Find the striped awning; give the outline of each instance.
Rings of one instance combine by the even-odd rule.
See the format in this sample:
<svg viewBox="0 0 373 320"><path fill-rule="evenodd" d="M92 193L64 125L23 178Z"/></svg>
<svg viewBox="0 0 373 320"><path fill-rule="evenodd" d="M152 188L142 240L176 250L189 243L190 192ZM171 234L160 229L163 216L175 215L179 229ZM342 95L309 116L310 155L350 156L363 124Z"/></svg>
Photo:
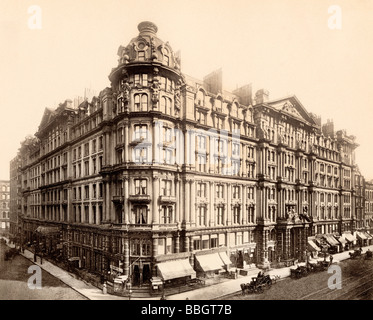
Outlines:
<svg viewBox="0 0 373 320"><path fill-rule="evenodd" d="M195 278L196 277L196 273L193 269L189 262L189 259L179 259L181 260L176 260L158 263L157 266L160 273L160 276L165 280L167 280L191 276L191 278Z"/></svg>
<svg viewBox="0 0 373 320"><path fill-rule="evenodd" d="M317 246L315 242L311 240L308 240L308 250L313 251L321 251L321 249Z"/></svg>
<svg viewBox="0 0 373 320"><path fill-rule="evenodd" d="M353 242L356 241L356 237L350 233L344 233L342 234L345 239L349 242Z"/></svg>
<svg viewBox="0 0 373 320"><path fill-rule="evenodd" d="M357 237L361 240L367 240L368 238L363 232L357 231L356 232Z"/></svg>
<svg viewBox="0 0 373 320"><path fill-rule="evenodd" d="M324 235L324 239L332 246L339 246L340 242L339 244L338 240L335 239L333 235Z"/></svg>

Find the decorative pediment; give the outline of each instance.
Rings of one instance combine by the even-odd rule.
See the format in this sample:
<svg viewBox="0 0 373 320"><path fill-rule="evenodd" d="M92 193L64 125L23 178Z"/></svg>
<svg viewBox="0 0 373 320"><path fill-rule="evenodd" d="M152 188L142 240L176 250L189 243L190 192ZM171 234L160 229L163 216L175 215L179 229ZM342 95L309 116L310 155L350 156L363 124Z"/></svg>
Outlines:
<svg viewBox="0 0 373 320"><path fill-rule="evenodd" d="M283 113L284 116L288 115L296 118L306 122L312 125L316 124L314 120L307 111L295 95L281 99L267 103L272 107Z"/></svg>
<svg viewBox="0 0 373 320"><path fill-rule="evenodd" d="M299 113L291 102L287 101L283 104L281 111L288 113L298 118L303 118Z"/></svg>

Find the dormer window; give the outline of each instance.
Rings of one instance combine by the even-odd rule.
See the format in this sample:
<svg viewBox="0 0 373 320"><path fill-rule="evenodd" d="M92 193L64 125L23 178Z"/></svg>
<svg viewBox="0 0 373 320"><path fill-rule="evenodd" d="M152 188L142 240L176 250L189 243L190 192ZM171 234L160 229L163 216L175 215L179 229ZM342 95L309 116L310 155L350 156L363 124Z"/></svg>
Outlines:
<svg viewBox="0 0 373 320"><path fill-rule="evenodd" d="M138 52L138 60L140 61L144 61L145 59L145 51L141 51L143 50L139 51Z"/></svg>
<svg viewBox="0 0 373 320"><path fill-rule="evenodd" d="M163 52L163 64L166 64L164 65L169 66L170 59L169 58L169 51L166 49L164 49Z"/></svg>

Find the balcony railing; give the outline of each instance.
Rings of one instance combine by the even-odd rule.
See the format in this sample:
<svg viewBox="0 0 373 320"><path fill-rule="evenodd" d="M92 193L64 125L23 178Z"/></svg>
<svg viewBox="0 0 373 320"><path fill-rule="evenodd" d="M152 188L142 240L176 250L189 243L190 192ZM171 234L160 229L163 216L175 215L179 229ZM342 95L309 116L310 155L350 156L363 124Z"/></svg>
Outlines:
<svg viewBox="0 0 373 320"><path fill-rule="evenodd" d="M150 195L147 195L139 194L137 195L130 195L129 197L129 201L134 202L139 202L148 203L152 200L151 199Z"/></svg>

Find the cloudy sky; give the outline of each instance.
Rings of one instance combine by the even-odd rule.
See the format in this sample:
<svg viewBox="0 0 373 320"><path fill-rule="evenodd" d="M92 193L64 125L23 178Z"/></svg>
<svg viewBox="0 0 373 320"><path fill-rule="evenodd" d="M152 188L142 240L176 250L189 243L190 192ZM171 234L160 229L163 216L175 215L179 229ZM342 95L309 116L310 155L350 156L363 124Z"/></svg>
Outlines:
<svg viewBox="0 0 373 320"><path fill-rule="evenodd" d="M196 78L200 78L221 67L223 71L223 85L227 91L252 82L254 91L265 87L270 93L270 99L295 94L309 111L321 115L323 121L334 119L335 129L346 129L348 134L355 135L360 146L357 150L357 164L367 179L373 179L372 121L373 55L373 0L335 1L321 0L245 0L178 0L137 1L120 0L0 0L0 108L1 112L0 123L0 179L9 179L9 162L15 155L25 136L37 132L45 107L55 108L66 99L84 95L84 88L92 88L98 92L109 85L108 75L112 67L117 66L117 50L120 45L125 45L138 34L137 26L140 21L149 20L158 25L158 37L169 42L175 51L181 50L181 67L183 72ZM27 13L32 4L41 8L41 29L29 29L33 13ZM341 29L330 29L329 24L335 11L328 13L330 5L337 5L341 10Z"/></svg>

